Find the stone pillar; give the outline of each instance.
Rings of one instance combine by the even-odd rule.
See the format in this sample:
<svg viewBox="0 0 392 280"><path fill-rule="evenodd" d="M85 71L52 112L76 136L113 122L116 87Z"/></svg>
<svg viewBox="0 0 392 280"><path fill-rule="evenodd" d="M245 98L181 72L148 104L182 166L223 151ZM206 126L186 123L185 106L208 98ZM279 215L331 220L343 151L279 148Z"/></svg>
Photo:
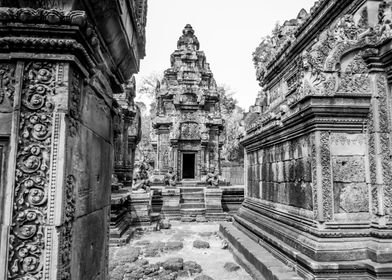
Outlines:
<svg viewBox="0 0 392 280"><path fill-rule="evenodd" d="M172 156L173 154L172 162L172 166L175 173L176 174L178 175L179 174L178 167L178 147L177 142L176 144L172 144Z"/></svg>
<svg viewBox="0 0 392 280"><path fill-rule="evenodd" d="M129 164L127 170L127 180L124 182L125 186L130 186L132 185L133 175L134 166L135 158L135 153L137 144L136 143L135 139L132 137L128 137L128 152Z"/></svg>
<svg viewBox="0 0 392 280"><path fill-rule="evenodd" d="M219 188L205 188L205 201L206 215L206 219L210 221L216 221L225 220L226 215L223 211L222 204L222 190Z"/></svg>
<svg viewBox="0 0 392 280"><path fill-rule="evenodd" d="M206 170L206 163L205 152L206 148L204 144L203 146L202 144L200 153L201 161L201 167L200 174L202 178L207 173Z"/></svg>
<svg viewBox="0 0 392 280"><path fill-rule="evenodd" d="M151 191L146 193L140 192L141 193L133 192L130 195L131 200L130 207L131 216L133 225L150 225L152 221L151 217L153 191Z"/></svg>
<svg viewBox="0 0 392 280"><path fill-rule="evenodd" d="M106 256L110 187L110 176L105 170L111 170L111 158L110 104L99 103L99 99L91 86L83 80L86 74L83 67L61 55L54 56L47 54L34 59L29 56L2 62L11 67L15 67L14 78L12 125L9 141L10 151L7 164L8 168L7 181L7 201L13 201L4 212L3 229L9 234L9 239L3 239L2 258L8 260L8 274L9 279L25 276L34 277L41 275L49 280L77 275L76 280L82 273L80 266L83 258L96 258L87 266L94 265L102 275L106 275ZM87 229L86 225L96 228L99 235ZM91 250L78 251L88 244ZM93 277L91 270L85 277ZM5 253L8 246L8 256Z"/></svg>
<svg viewBox="0 0 392 280"><path fill-rule="evenodd" d="M1 173L5 185L0 190L0 230L0 279L76 279L108 279L108 250L111 177L113 166L113 144L112 111L113 92L122 90L121 84L137 69L143 45L140 43L140 53L135 50L131 57L124 55L120 58L119 51L132 50L131 46L116 4L90 1L77 2L65 1L4 1L17 8L0 8L0 67L1 71L0 126L2 138L0 146L5 149ZM101 18L98 26L91 26L88 15ZM126 27L128 32L135 32L135 41L140 36L131 24ZM123 13L133 17L131 7L123 7ZM111 36L117 39L115 47L108 41ZM100 10L109 11L106 16Z"/></svg>
<svg viewBox="0 0 392 280"><path fill-rule="evenodd" d="M162 211L161 209L164 218L168 218L174 220L180 220L181 216L180 209L180 189L172 188L166 188L162 189Z"/></svg>

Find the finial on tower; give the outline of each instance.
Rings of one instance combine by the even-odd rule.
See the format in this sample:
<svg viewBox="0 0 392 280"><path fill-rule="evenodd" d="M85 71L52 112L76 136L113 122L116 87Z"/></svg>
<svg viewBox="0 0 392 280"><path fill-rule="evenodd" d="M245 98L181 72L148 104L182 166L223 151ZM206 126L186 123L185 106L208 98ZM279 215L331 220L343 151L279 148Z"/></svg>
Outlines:
<svg viewBox="0 0 392 280"><path fill-rule="evenodd" d="M182 33L184 34L179 38L177 45L178 49L193 49L198 50L199 48L199 42L197 38L194 34L194 31L191 25L189 24L187 24L184 28Z"/></svg>
<svg viewBox="0 0 392 280"><path fill-rule="evenodd" d="M188 24L184 27L183 32L184 35L192 36L194 35L194 31L191 25L189 24Z"/></svg>

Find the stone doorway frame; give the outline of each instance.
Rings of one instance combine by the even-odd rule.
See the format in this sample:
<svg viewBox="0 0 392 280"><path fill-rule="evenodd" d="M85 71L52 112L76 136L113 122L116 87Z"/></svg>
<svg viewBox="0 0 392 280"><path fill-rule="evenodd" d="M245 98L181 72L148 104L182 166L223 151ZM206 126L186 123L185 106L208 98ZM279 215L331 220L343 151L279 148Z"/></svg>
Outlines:
<svg viewBox="0 0 392 280"><path fill-rule="evenodd" d="M180 172L180 178L183 180L196 180L198 174L197 173L197 165L196 160L197 162L197 156L198 152L194 151L181 151L180 154L181 161ZM192 178L184 178L184 155L190 155L188 154L194 155L194 177Z"/></svg>

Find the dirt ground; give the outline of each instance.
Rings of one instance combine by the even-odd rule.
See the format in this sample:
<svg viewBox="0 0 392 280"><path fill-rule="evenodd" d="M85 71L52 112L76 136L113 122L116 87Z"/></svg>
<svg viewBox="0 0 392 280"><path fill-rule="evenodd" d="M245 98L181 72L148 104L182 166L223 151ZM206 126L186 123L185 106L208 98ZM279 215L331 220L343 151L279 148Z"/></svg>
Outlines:
<svg viewBox="0 0 392 280"><path fill-rule="evenodd" d="M221 240L217 234L219 227L219 223L184 223L172 221L172 227L169 229L162 229L161 231L141 232L136 233L127 246L110 248L110 275L112 280L133 280L140 279L163 280L191 280L195 279L200 280L252 280L248 273L235 262L232 253L225 247L225 242ZM195 240L197 244L193 244ZM202 248L195 248L194 246Z"/></svg>

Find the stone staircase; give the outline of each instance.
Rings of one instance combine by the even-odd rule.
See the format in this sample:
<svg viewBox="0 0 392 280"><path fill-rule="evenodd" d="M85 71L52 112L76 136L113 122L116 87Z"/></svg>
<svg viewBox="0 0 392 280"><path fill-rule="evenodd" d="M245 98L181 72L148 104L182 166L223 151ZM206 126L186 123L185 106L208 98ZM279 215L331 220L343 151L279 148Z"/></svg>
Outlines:
<svg viewBox="0 0 392 280"><path fill-rule="evenodd" d="M206 212L205 206L204 195L204 187L198 187L192 183L183 183L183 185L181 188L181 197L180 202L181 208L180 206L181 220L184 221L193 221L197 220L196 218L200 217L204 217Z"/></svg>

